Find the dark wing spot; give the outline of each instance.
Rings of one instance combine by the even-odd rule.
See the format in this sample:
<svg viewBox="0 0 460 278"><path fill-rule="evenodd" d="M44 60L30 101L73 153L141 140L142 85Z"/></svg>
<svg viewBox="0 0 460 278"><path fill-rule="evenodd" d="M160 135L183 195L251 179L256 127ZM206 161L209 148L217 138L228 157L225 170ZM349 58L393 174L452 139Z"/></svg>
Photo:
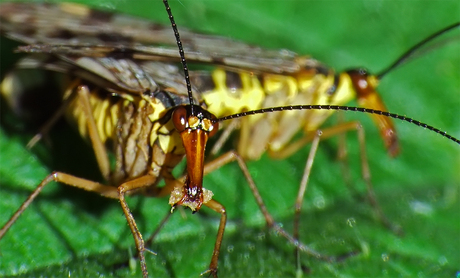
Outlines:
<svg viewBox="0 0 460 278"><path fill-rule="evenodd" d="M323 65L318 65L315 69L318 74L323 74L321 75L327 76L329 74L330 70L329 68Z"/></svg>
<svg viewBox="0 0 460 278"><path fill-rule="evenodd" d="M91 9L88 19L88 21L100 22L109 23L111 22L114 15L113 13L106 12L98 10Z"/></svg>
<svg viewBox="0 0 460 278"><path fill-rule="evenodd" d="M69 39L75 38L78 35L67 29L58 29L51 32L48 35L49 38L64 39L68 40Z"/></svg>
<svg viewBox="0 0 460 278"><path fill-rule="evenodd" d="M132 49L121 47L115 47L111 52L107 53L107 57L110 57L114 59L133 59L135 53Z"/></svg>
<svg viewBox="0 0 460 278"><path fill-rule="evenodd" d="M237 90L242 88L242 84L240 76L238 73L230 71L226 71L226 85L228 89L233 90Z"/></svg>
<svg viewBox="0 0 460 278"><path fill-rule="evenodd" d="M27 26L26 24L25 28L24 28L20 30L20 34L27 37L34 37L37 32L37 31L38 30L33 27Z"/></svg>
<svg viewBox="0 0 460 278"><path fill-rule="evenodd" d="M214 89L216 86L212 77L209 73L204 73L199 72L195 73L192 73L190 76L191 82L194 86L199 92L206 92Z"/></svg>
<svg viewBox="0 0 460 278"><path fill-rule="evenodd" d="M338 86L339 86L340 77L337 73L335 74L334 75L334 82L332 86L327 90L327 94L329 97L328 99L331 104L332 100L332 99L335 94L337 91Z"/></svg>
<svg viewBox="0 0 460 278"><path fill-rule="evenodd" d="M110 33L101 33L97 35L97 39L98 38L104 42L111 43L129 43L133 42L133 39L134 38L125 36L119 33L112 32Z"/></svg>
<svg viewBox="0 0 460 278"><path fill-rule="evenodd" d="M166 109L177 106L185 104L188 104L188 97L179 95L172 92L162 90L160 91L156 91L149 94L151 97L155 98L161 102L165 107Z"/></svg>
<svg viewBox="0 0 460 278"><path fill-rule="evenodd" d="M212 62L217 65L225 65L225 58L219 57L212 57Z"/></svg>
<svg viewBox="0 0 460 278"><path fill-rule="evenodd" d="M165 26L160 24L152 23L150 24L149 25L149 29L153 31L161 31L165 29Z"/></svg>

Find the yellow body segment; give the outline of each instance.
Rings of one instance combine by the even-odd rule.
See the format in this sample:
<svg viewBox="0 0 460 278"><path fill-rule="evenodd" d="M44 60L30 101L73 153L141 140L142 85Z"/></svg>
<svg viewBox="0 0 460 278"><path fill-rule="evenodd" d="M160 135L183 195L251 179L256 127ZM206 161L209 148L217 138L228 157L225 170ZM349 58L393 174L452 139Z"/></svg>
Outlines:
<svg viewBox="0 0 460 278"><path fill-rule="evenodd" d="M211 72L211 75L215 85L215 87L212 91L204 92L203 97L209 110L218 117L238 113L244 111L254 110L260 108L265 98L265 91L257 76L247 72L238 73L242 84L242 88L228 88L226 85L226 77L225 70L218 68Z"/></svg>
<svg viewBox="0 0 460 278"><path fill-rule="evenodd" d="M337 82L333 71L331 69L326 76L313 69L304 69L292 75L264 74L258 75L243 71L237 73L240 79L241 88L228 88L225 70L218 68L211 73L215 88L202 92L202 96L210 112L218 116L239 113L246 111L272 107L307 104L316 105L343 105L356 98L356 93L349 75L345 73L340 74ZM267 150L274 152L282 150L300 130L311 132L319 129L324 122L335 111L329 110L305 110L301 111L295 110L276 113L268 113L256 115L242 119L241 129L246 129L247 136L242 135L247 142L245 147L238 149L245 159L258 159ZM336 81L337 87L334 92L328 93Z"/></svg>

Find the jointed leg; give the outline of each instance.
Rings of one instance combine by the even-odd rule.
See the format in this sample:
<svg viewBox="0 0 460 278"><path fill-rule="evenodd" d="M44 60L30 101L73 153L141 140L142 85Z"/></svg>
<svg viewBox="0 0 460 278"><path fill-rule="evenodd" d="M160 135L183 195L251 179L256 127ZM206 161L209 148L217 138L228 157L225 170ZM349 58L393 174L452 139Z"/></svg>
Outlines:
<svg viewBox="0 0 460 278"><path fill-rule="evenodd" d="M86 117L88 132L91 142L96 158L100 171L105 180L109 180L110 172L110 166L107 151L99 135L97 126L95 121L90 102L89 98L90 92L87 86L77 86L78 99L80 104Z"/></svg>
<svg viewBox="0 0 460 278"><path fill-rule="evenodd" d="M164 218L162 220L158 226L152 234L145 242L145 246L149 247L152 243L154 239L159 233L169 219L172 214L169 210L168 212Z"/></svg>
<svg viewBox="0 0 460 278"><path fill-rule="evenodd" d="M61 172L54 172L49 175L43 180L26 200L19 208L2 228L0 231L0 240L22 213L31 203L37 196L44 187L44 186L53 181L62 183L89 191L97 193L105 197L111 198L115 199L118 198L118 193L115 187L105 185L95 182L63 173Z"/></svg>
<svg viewBox="0 0 460 278"><path fill-rule="evenodd" d="M145 248L145 243L133 217L131 212L125 199L125 195L131 191L146 187L154 184L157 178L154 176L146 175L130 181L123 184L118 187L118 197L124 213L134 238L135 243L137 248L140 262L143 275L144 278L148 278L148 273L145 258L145 250L150 251Z"/></svg>
<svg viewBox="0 0 460 278"><path fill-rule="evenodd" d="M84 189L85 190L94 192L109 198L119 198L124 212L129 224L134 237L141 261L141 265L144 276L147 276L144 254L145 250L141 234L138 230L124 198L125 193L135 189L151 185L155 183L157 177L151 176L145 176L121 185L118 189L114 187L108 186L81 178L59 172L53 172L42 181L27 199L0 230L0 240L4 235L22 213L38 195L45 185L52 181L59 182ZM89 135L99 168L104 177L108 180L110 173L110 167L106 149L99 135L89 99L90 95L89 89L85 86L79 86L75 88L75 83L69 90L70 94L69 99L76 95L81 108L85 117ZM61 109L53 118L45 128L49 129L58 117L63 113L64 109Z"/></svg>
<svg viewBox="0 0 460 278"><path fill-rule="evenodd" d="M403 232L401 227L390 222L383 212L383 211L375 195L373 187L371 180L371 176L370 171L365 145L365 134L364 130L360 124L357 128L358 139L360 147L362 173L362 177L366 184L367 188L367 197L377 216L377 217L386 228L390 230L397 235L401 235Z"/></svg>
<svg viewBox="0 0 460 278"><path fill-rule="evenodd" d="M322 130L322 134L321 136L322 140L351 131L356 131L358 136L358 140L360 148L360 156L362 173L362 177L366 184L367 189L368 199L375 212L376 216L382 224L396 234L402 233L400 227L391 223L384 214L375 196L371 180L371 176L365 147L365 137L363 128L359 122L347 122L328 128ZM272 157L281 158L287 157L297 151L306 144L311 142L315 138L315 133L307 133L304 137L286 147L286 148L278 152L269 153ZM344 155L344 149L340 150L339 155Z"/></svg>
<svg viewBox="0 0 460 278"><path fill-rule="evenodd" d="M401 229L397 226L393 225L385 216L375 196L372 184L369 166L365 148L365 138L364 131L360 123L356 122L348 122L326 129L322 131L321 138L324 139L338 135L343 137L339 139L340 148L339 149L339 158L343 159L346 155L346 151L343 140L346 132L353 130L357 132L360 149L360 156L362 173L362 177L365 182L367 187L368 199L376 214L378 219L383 225L397 234L401 234ZM277 153L271 153L271 155L280 158L288 156L295 152L306 144L312 141L312 146L309 154L296 201L295 206L294 233L293 231L294 241L299 241L299 231L301 207L311 169L316 151L318 147L319 139L319 134L308 133L304 137ZM301 269L299 248L295 250L296 256L297 269Z"/></svg>
<svg viewBox="0 0 460 278"><path fill-rule="evenodd" d="M215 277L217 277L217 273L218 259L225 229L227 218L225 207L218 202L214 200L211 200L208 202L204 204L213 210L221 214L221 217L213 253L209 267L209 269L201 274L202 275L209 273Z"/></svg>
<svg viewBox="0 0 460 278"><path fill-rule="evenodd" d="M231 151L224 154L216 159L205 165L204 170L205 175L233 161L237 161L237 162L245 177L248 182L249 187L252 192L259 207L266 220L267 226L273 229L284 237L290 242L294 245L300 250L320 259L330 260L332 259L319 253L305 245L301 243L293 237L278 225L275 222L272 216L268 211L258 190L251 176L243 159L234 151Z"/></svg>
<svg viewBox="0 0 460 278"><path fill-rule="evenodd" d="M89 135L91 142L97 161L101 173L105 180L109 180L110 169L107 151L102 141L99 136L89 98L90 98L90 92L87 86L79 85L80 80L76 79L69 87L65 94L65 98L62 105L47 123L41 128L40 132L31 139L27 145L28 149L32 147L42 138L43 134L48 133L51 128L62 115L68 107L69 104L76 96L85 116Z"/></svg>
<svg viewBox="0 0 460 278"><path fill-rule="evenodd" d="M69 105L71 101L72 102L76 95L75 87L81 82L77 79L69 85L68 89L64 95L65 95L62 105L58 109L45 124L41 127L39 132L29 141L27 145L27 149L31 149L34 145L42 139L43 135L47 134L54 125L60 118L65 112Z"/></svg>
<svg viewBox="0 0 460 278"><path fill-rule="evenodd" d="M240 123L239 119L235 119L231 121L229 125L225 127L222 133L218 139L214 144L209 154L213 157L221 150L223 146L228 140L231 134L237 129L240 124Z"/></svg>
<svg viewBox="0 0 460 278"><path fill-rule="evenodd" d="M317 131L316 135L313 140L309 155L308 156L306 164L300 185L295 204L294 224L294 228L293 235L295 240L299 242L299 238L300 216L304 197L307 187L309 178L313 164L316 153L322 133L321 131ZM300 253L298 248L296 248L296 261L297 269L301 269L300 260Z"/></svg>

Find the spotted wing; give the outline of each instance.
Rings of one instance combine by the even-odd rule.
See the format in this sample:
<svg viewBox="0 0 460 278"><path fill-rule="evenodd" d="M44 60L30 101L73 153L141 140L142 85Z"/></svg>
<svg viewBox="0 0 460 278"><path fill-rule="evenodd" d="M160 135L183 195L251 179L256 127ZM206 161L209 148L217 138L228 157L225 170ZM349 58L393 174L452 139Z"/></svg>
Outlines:
<svg viewBox="0 0 460 278"><path fill-rule="evenodd" d="M156 24L146 20L108 12L91 9L87 7L75 4L57 4L3 3L0 7L1 31L5 36L29 45L19 49L24 52L33 52L50 53L74 57L83 57L125 59L132 59L138 61L165 61L170 62L179 60L179 56L174 35L170 27ZM224 66L230 68L262 72L285 73L297 72L306 60L299 58L295 53L285 50L267 50L254 46L221 37L199 34L181 28L180 33L188 61L192 62Z"/></svg>

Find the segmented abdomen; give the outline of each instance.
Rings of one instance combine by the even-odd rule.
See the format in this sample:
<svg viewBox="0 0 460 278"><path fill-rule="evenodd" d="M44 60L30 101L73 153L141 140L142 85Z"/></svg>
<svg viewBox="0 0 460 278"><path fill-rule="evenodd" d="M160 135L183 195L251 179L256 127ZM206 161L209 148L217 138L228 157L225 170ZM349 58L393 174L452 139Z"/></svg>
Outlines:
<svg viewBox="0 0 460 278"><path fill-rule="evenodd" d="M314 66L306 67L299 71L290 75L264 74L255 74L243 71L239 72L225 70L218 68L211 72L198 72L192 73L192 80L201 92L209 111L219 117L251 110L272 107L309 104L314 105L319 104L342 105L356 97L349 77L346 73L336 76L335 72L316 62ZM249 133L248 143L242 155L249 159L258 159L267 148L273 151L278 151L291 141L293 137L299 130L312 131L317 130L334 111L325 110L305 110L301 111L285 111L278 113L267 113L243 118L241 128L247 128Z"/></svg>

